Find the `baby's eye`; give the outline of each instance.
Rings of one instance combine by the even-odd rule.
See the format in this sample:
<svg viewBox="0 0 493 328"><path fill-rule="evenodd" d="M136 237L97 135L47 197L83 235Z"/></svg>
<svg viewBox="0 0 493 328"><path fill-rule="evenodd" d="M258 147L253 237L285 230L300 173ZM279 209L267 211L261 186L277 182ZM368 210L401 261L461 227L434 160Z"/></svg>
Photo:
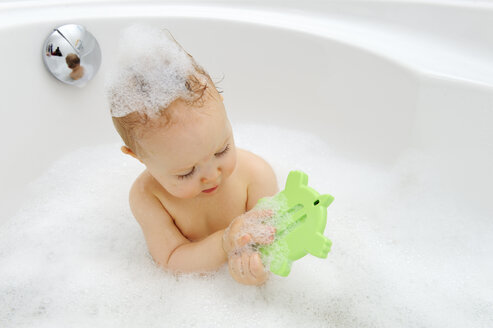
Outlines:
<svg viewBox="0 0 493 328"><path fill-rule="evenodd" d="M229 143L224 150L219 153L214 154L218 157L222 156L223 155L229 151L227 150L231 149L229 147Z"/></svg>
<svg viewBox="0 0 493 328"><path fill-rule="evenodd" d="M191 177L193 174L195 170L195 167L193 167L191 171L188 173L184 175L178 175L178 179L182 179Z"/></svg>

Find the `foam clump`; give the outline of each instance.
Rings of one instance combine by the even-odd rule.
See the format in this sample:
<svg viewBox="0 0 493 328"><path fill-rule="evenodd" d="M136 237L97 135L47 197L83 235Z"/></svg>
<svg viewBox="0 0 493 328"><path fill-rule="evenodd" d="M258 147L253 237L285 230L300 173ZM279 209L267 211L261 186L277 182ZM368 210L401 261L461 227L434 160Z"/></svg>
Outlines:
<svg viewBox="0 0 493 328"><path fill-rule="evenodd" d="M141 111L151 116L158 114L160 110L166 107L175 100L179 98L192 101L194 96L186 87L187 78L195 72L192 59L177 42L172 39L167 30L144 24L134 24L124 29L120 35L114 69L110 71L106 79L105 86L106 95L110 104L112 117L122 117L136 111ZM199 75L198 79L205 83L204 77Z"/></svg>

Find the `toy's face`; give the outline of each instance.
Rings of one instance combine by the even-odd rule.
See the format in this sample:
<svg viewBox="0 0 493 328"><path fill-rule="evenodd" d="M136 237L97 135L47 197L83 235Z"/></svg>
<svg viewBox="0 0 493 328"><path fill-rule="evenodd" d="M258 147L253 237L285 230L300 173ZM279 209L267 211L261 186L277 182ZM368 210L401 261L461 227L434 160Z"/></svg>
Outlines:
<svg viewBox="0 0 493 328"><path fill-rule="evenodd" d="M320 202L317 196L320 196L315 194L316 192L312 190L308 187L302 188L299 192L304 195L300 198L302 201L301 205L304 209L300 212L308 216L313 217L318 217L323 213L324 207L320 206Z"/></svg>
<svg viewBox="0 0 493 328"><path fill-rule="evenodd" d="M315 190L308 186L308 179L307 175L300 171L291 171L286 182L286 188L281 192L287 197L287 212L292 214L290 226L303 224L307 217L308 221L314 230L322 232L325 229L326 215L327 208L333 200L333 197L329 195L321 195Z"/></svg>

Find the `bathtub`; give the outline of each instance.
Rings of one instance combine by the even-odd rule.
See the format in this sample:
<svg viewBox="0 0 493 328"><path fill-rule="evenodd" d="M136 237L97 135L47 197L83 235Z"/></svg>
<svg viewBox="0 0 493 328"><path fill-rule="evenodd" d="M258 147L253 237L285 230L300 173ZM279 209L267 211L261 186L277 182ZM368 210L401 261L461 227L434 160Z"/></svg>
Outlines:
<svg viewBox="0 0 493 328"><path fill-rule="evenodd" d="M422 182L407 207L426 205L427 212L435 214L452 208L460 220L452 220L447 234L463 252L456 256L469 262L456 262L464 271L462 275L448 280L446 286L462 286L463 303L456 299L463 313L451 322L452 326L470 322L487 327L493 323L492 277L490 236L493 231L493 192L493 2L487 1L397 1L190 1L73 1L69 4L59 1L0 1L1 94L0 105L4 114L1 178L1 229L30 199L25 196L30 183L42 175L62 156L81 148L121 142L112 125L103 91L105 69L115 56L116 36L123 27L137 21L165 25L186 50L215 77L225 76L221 86L225 93L225 103L231 122L262 124L315 134L337 156L382 172L390 172L410 161L420 169L401 176L400 183ZM50 75L42 63L42 44L53 28L68 23L82 24L97 38L102 52L102 63L98 75L83 88L64 85ZM308 326L352 326L356 323L379 326L391 325L374 318L366 322L353 310L337 317L323 314L314 321L301 316ZM411 322L403 309L393 322L402 326L444 324L448 319L440 320L440 304L431 303ZM441 234L420 221L413 226L412 217L397 215L393 222L396 241L408 234L423 233L430 240ZM31 319L14 311L13 298L6 298L0 318L15 327L40 322L53 314L33 314ZM351 193L340 192L345 198L355 202L366 197L383 208L389 207L388 198L376 198L370 188L351 199ZM237 322L234 315L211 321L192 321L198 326L230 325ZM69 321L48 321L56 326L62 322L83 326L97 321L84 321L89 314L83 313ZM240 318L273 327L283 322L278 316L255 322L244 312ZM209 302L193 303L204 310L198 316L207 316ZM16 295L17 308L30 293ZM357 190L361 181L348 180L346 184ZM203 282L191 281L189 286L205 289ZM433 290L435 280L430 280L426 288ZM280 310L270 302L272 314ZM278 294L283 288L280 281L275 289ZM140 303L140 312L145 313L146 306ZM396 309L381 309L382 315ZM408 242L421 243L418 236ZM255 292L245 289L247 298ZM14 289L2 290L8 296ZM174 320L174 326L187 323ZM431 249L427 260L435 256ZM471 280L478 284L469 289ZM3 264L18 265L9 260ZM111 314L104 318L111 323ZM116 310L115 317L123 315Z"/></svg>

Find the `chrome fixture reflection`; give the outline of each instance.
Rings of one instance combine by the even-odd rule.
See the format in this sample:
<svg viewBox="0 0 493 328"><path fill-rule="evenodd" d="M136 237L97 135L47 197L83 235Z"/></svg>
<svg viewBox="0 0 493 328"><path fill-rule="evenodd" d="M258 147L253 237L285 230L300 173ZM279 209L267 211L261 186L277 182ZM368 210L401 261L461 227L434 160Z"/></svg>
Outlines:
<svg viewBox="0 0 493 328"><path fill-rule="evenodd" d="M95 76L99 68L101 61L101 53L99 45L97 41L91 33L87 31L84 26L73 24L69 24L55 28L45 41L43 48L43 59L46 67L57 79L65 83L82 87Z"/></svg>

